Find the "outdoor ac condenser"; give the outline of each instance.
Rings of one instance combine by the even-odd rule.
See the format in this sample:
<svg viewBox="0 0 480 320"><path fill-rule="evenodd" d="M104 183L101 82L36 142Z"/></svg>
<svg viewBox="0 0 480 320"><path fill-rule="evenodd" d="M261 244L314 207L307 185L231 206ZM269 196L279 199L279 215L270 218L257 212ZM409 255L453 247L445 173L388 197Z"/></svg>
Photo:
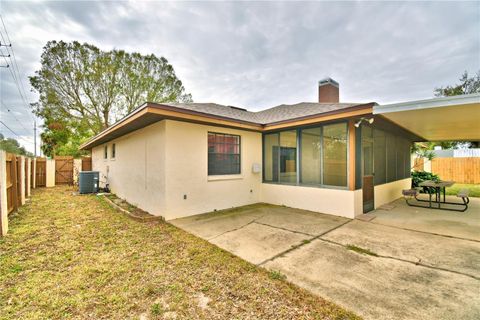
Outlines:
<svg viewBox="0 0 480 320"><path fill-rule="evenodd" d="M82 194L93 193L97 193L99 190L99 172L97 171L83 171L79 173L79 193Z"/></svg>

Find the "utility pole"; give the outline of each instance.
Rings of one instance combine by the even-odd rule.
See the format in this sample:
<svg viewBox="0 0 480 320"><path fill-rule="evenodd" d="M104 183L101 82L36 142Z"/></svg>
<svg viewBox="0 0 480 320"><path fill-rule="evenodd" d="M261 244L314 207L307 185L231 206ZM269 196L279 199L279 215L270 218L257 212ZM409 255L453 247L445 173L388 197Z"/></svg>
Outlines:
<svg viewBox="0 0 480 320"><path fill-rule="evenodd" d="M37 154L36 141L37 137L36 132L36 122L34 119L34 155L36 158Z"/></svg>

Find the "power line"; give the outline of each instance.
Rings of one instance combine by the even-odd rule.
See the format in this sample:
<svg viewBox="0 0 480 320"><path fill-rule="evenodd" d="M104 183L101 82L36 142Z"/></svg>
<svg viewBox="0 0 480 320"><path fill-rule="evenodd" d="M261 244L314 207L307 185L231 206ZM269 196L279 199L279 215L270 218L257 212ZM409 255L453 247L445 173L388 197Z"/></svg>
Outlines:
<svg viewBox="0 0 480 320"><path fill-rule="evenodd" d="M1 100L0 99L0 104L2 107L2 108L6 109L8 113L12 115L17 122L22 126L24 130L28 132L29 131L31 131L25 127L22 122L20 122L18 118L15 115L8 107L7 109Z"/></svg>
<svg viewBox="0 0 480 320"><path fill-rule="evenodd" d="M31 144L33 143L29 141L19 135L15 132L8 126L2 121L0 119L0 123L4 125L7 129L20 139L21 139L25 142Z"/></svg>
<svg viewBox="0 0 480 320"><path fill-rule="evenodd" d="M20 72L16 58L15 52L12 46L12 42L9 36L8 31L4 22L2 14L0 16L0 20L2 24L8 44L7 44L2 32L0 30L0 36L4 44L2 45L0 42L0 49L4 45L6 52L5 56L0 50L0 54L4 59L6 63L6 68L8 68L11 75L14 81L14 83L23 102L25 104L26 110L30 117L33 121L34 125L33 132L34 144L34 153L36 156L36 118L32 115L32 111L30 105L27 101L28 101L26 92L25 87L21 79ZM17 118L14 113L7 108L8 113L12 114L15 119L27 132L29 131ZM12 131L6 124L2 122L9 130L22 140L27 141L27 143L32 143L24 139L17 134ZM9 59L13 67L9 69L9 64L7 58Z"/></svg>
<svg viewBox="0 0 480 320"><path fill-rule="evenodd" d="M35 121L35 119L32 115L29 105L26 98L26 91L24 86L23 81L21 81L20 73L14 50L13 49L11 40L9 36L8 31L5 25L2 15L0 15L0 20L2 23L3 28L5 32L6 37L9 43L9 46L6 46L6 49L8 57L12 63L13 67L13 73L11 70L12 75L15 79L17 86L17 88L23 101L24 102L28 112L33 121ZM6 42L4 38L2 33L0 32L1 37L4 42ZM16 72L16 77L13 76L14 72ZM20 89L20 86L23 91L23 95ZM8 66L8 62L5 57L3 58L7 61Z"/></svg>

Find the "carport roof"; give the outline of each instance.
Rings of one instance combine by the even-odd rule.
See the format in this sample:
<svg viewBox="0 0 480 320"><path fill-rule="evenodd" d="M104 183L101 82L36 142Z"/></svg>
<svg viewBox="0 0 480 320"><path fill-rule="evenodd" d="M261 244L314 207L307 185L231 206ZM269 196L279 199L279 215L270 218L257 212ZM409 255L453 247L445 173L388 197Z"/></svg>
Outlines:
<svg viewBox="0 0 480 320"><path fill-rule="evenodd" d="M391 121L428 141L446 141L450 140L467 141L473 141L480 140L480 94L469 94L456 96L437 98L384 105L373 105L373 114L381 115Z"/></svg>

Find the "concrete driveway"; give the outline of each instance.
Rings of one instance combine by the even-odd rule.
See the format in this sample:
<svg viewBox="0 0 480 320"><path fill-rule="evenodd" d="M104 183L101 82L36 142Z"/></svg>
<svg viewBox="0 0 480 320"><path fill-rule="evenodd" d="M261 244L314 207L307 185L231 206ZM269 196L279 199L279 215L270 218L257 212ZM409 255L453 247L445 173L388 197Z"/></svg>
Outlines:
<svg viewBox="0 0 480 320"><path fill-rule="evenodd" d="M368 319L480 319L480 199L472 199L469 210L465 213L458 213L407 207L401 199L393 203L394 208L388 211L378 210L369 214L371 221L353 220L296 209L269 205L253 205L235 209L174 220L171 223L255 264L283 273L292 282L339 304Z"/></svg>

